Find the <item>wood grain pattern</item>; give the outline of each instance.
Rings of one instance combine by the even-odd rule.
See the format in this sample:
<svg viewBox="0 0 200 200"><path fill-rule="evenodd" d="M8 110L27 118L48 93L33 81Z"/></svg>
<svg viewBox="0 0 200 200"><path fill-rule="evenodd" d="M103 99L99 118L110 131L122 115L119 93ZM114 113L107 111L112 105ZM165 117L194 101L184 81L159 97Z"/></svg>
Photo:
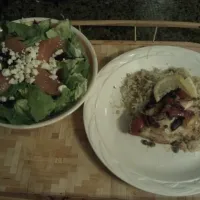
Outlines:
<svg viewBox="0 0 200 200"><path fill-rule="evenodd" d="M20 193L29 196L21 196L21 200L28 199L65 199L64 196L68 199L112 199L116 198L121 199L148 199L157 200L165 198L160 196L159 196L139 190L125 183L117 178L104 167L94 153L87 139L83 125L82 112L82 107L78 111L59 122L43 128L26 131L24 130L12 130L0 127L0 199L8 200L11 197L2 197L5 195L16 194L20 199ZM165 42L154 43L142 42L106 41L92 41L98 56L99 65L99 69L105 65L109 61L118 55L129 50L143 46L156 44L157 45L166 45ZM167 44L178 46L182 46L200 52L200 44L172 42ZM167 199L187 200L198 199L199 195L194 197L176 198L166 198ZM42 196L36 196L32 194L39 194ZM12 200L16 199L13 195Z"/></svg>
<svg viewBox="0 0 200 200"><path fill-rule="evenodd" d="M182 28L192 28L199 29L200 27L200 23L190 22L186 22L168 21L157 21L145 20L147 21L141 20L143 21L139 20L88 20L80 21L82 20L78 20L76 21L72 21L72 25L77 26L128 26L147 27L159 27Z"/></svg>

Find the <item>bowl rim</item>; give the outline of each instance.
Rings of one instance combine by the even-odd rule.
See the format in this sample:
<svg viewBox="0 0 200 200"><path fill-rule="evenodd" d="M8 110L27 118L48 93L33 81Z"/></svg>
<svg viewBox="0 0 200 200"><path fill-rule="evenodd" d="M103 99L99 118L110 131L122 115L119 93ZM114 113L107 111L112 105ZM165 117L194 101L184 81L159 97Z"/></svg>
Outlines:
<svg viewBox="0 0 200 200"><path fill-rule="evenodd" d="M43 127L54 123L59 121L71 114L79 108L84 102L88 96L91 91L93 84L94 86L96 75L97 77L98 69L98 65L97 56L95 52L94 48L90 42L84 34L79 31L79 30L72 26L72 31L76 33L84 42L88 48L91 55L92 61L92 73L93 71L90 81L90 83L86 92L71 108L66 111L65 111L57 116L56 116L51 119L33 124L29 125L17 125L7 124L0 122L0 126L3 127L13 129L31 129ZM35 20L37 21L41 21L49 19L53 22L51 23L56 23L60 21L60 20L49 18L37 17L34 17L30 18L25 18L12 21L15 22L20 22L20 20L22 20L26 22L30 22Z"/></svg>

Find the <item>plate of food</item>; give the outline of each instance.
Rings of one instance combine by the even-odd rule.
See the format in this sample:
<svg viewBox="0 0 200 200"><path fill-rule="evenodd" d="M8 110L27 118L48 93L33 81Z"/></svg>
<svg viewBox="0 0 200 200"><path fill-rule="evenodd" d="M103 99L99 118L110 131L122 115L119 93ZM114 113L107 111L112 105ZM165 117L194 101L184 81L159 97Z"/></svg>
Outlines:
<svg viewBox="0 0 200 200"><path fill-rule="evenodd" d="M0 126L20 129L35 128L51 124L65 117L75 111L84 101L94 83L95 78L98 70L97 60L95 52L90 42L82 33L72 26L69 20L64 20L60 21L46 18L29 18L10 22L2 22L0 26L1 27L0 36Z"/></svg>
<svg viewBox="0 0 200 200"><path fill-rule="evenodd" d="M89 141L97 155L107 168L124 181L136 187L146 191L162 195L173 196L180 196L193 195L200 192L200 117L200 54L190 50L178 47L166 46L152 46L136 49L121 55L110 62L99 72L95 85L87 99L84 106L84 124Z"/></svg>

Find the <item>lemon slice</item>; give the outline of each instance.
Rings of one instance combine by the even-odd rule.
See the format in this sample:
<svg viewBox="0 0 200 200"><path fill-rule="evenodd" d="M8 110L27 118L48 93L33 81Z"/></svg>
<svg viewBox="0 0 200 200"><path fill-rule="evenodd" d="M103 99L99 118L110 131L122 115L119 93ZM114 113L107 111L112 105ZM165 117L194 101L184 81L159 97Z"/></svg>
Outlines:
<svg viewBox="0 0 200 200"><path fill-rule="evenodd" d="M191 77L184 78L183 76L179 75L170 75L172 76L167 76L161 80L157 82L154 88L154 95L155 99L157 102L161 100L166 94L175 89L180 88L187 93L190 97L195 98L197 98L197 91L195 86L191 78Z"/></svg>
<svg viewBox="0 0 200 200"><path fill-rule="evenodd" d="M179 85L180 83L179 87L186 92L189 96L193 98L197 98L197 91L195 86L191 78L192 77L183 78L182 76L178 75L177 74L177 78L179 81Z"/></svg>
<svg viewBox="0 0 200 200"><path fill-rule="evenodd" d="M154 95L155 99L157 102L161 100L160 99L168 93L173 90L177 89L179 86L179 80L178 80L176 75L170 75L172 76L167 76L156 83L156 84L154 88Z"/></svg>

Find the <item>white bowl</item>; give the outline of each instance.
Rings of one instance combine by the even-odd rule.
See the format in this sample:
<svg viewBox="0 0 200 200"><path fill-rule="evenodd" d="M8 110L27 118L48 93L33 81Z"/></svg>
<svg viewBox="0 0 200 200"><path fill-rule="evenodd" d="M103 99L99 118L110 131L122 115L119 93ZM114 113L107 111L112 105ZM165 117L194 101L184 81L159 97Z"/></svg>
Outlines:
<svg viewBox="0 0 200 200"><path fill-rule="evenodd" d="M89 61L91 67L90 72L90 78L87 91L84 95L84 96L79 99L71 108L64 111L62 113L55 116L50 119L44 121L29 125L14 125L10 124L0 123L0 126L9 128L14 129L30 129L37 128L49 125L61 120L67 116L71 114L79 108L84 102L92 88L94 84L95 80L98 70L98 66L97 57L94 49L92 45L88 39L77 29L74 27L72 27L72 31L76 33L76 34L80 40L83 46ZM35 20L37 21L41 21L49 19L47 18L25 18L24 21L30 22ZM56 23L59 21L55 19L51 19L52 21L52 23ZM20 22L20 20L16 20L13 22Z"/></svg>

